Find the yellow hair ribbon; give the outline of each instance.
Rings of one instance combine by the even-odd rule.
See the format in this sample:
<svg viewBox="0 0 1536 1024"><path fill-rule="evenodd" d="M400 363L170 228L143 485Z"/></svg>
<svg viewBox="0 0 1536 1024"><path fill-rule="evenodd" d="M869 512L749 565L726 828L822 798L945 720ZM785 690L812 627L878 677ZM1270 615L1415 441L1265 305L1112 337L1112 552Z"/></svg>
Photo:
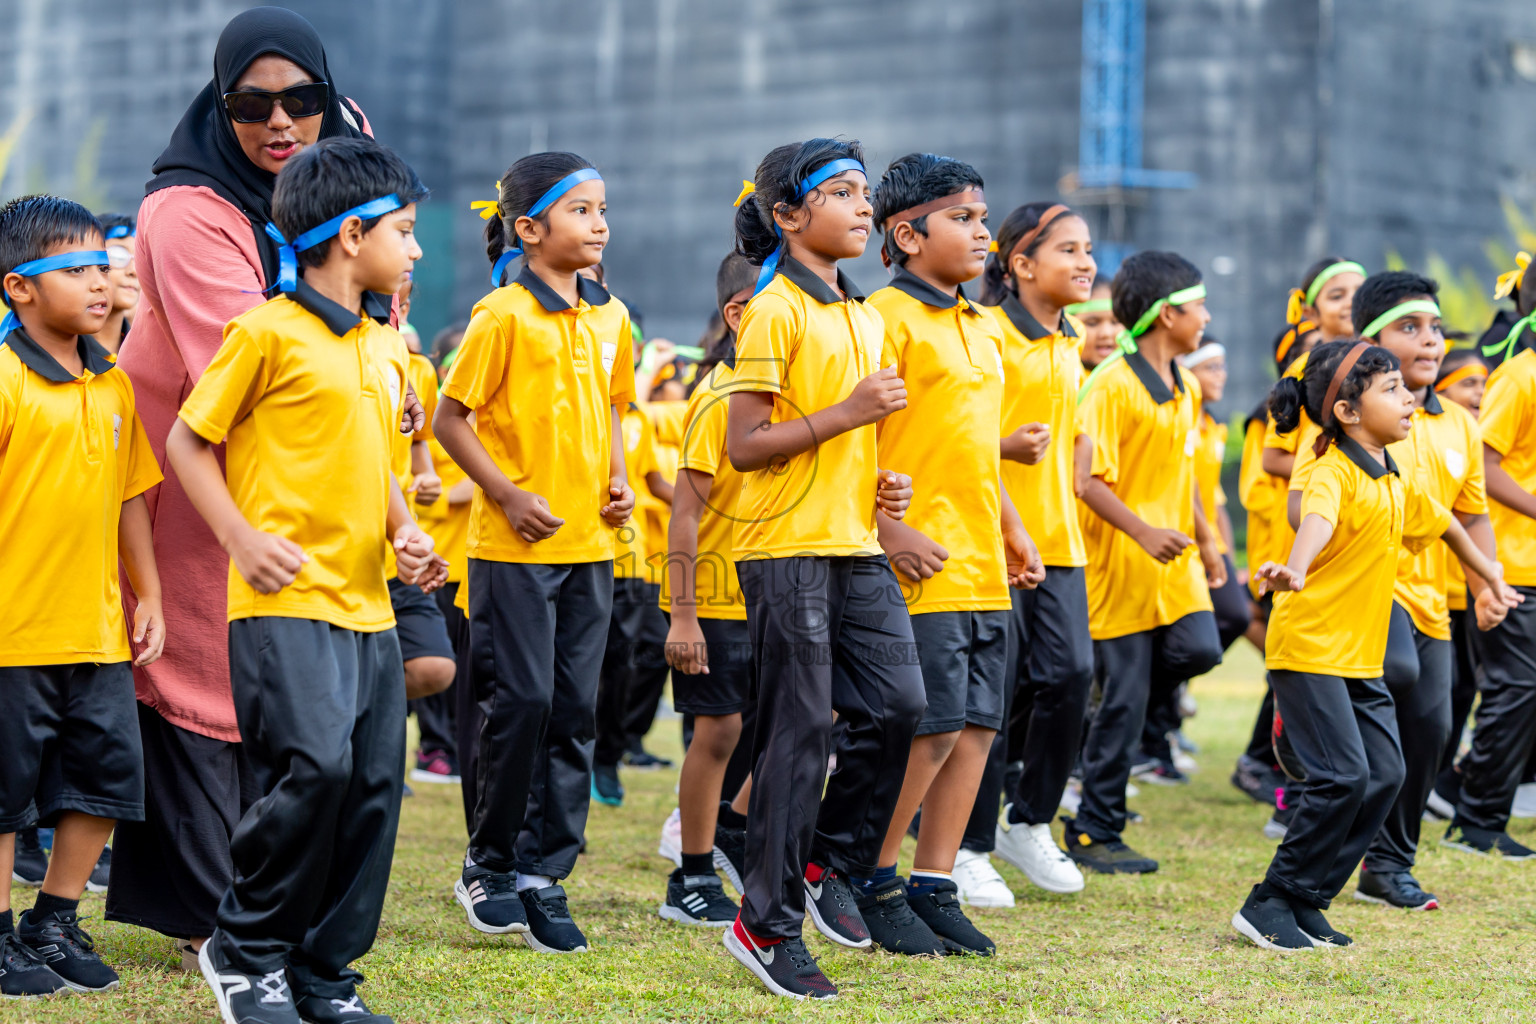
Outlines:
<svg viewBox="0 0 1536 1024"><path fill-rule="evenodd" d="M481 219L488 220L500 215L499 193L500 189L500 182L496 182L493 188L499 198L492 200L485 200L475 201L470 204L470 209L479 211Z"/></svg>
<svg viewBox="0 0 1536 1024"><path fill-rule="evenodd" d="M1301 322L1303 315L1305 295L1300 289L1293 289L1289 292L1286 316L1286 323L1295 325Z"/></svg>
<svg viewBox="0 0 1536 1024"><path fill-rule="evenodd" d="M997 239L993 239L989 244L988 251L991 253L997 253L999 250Z"/></svg>
<svg viewBox="0 0 1536 1024"><path fill-rule="evenodd" d="M749 180L743 179L741 191L733 204L734 207L740 207L747 197L755 192L755 183Z"/></svg>
<svg viewBox="0 0 1536 1024"><path fill-rule="evenodd" d="M1524 277L1532 258L1528 252L1520 251L1515 258L1517 269L1505 272L1497 278L1495 291L1493 296L1496 301L1506 298L1521 286Z"/></svg>

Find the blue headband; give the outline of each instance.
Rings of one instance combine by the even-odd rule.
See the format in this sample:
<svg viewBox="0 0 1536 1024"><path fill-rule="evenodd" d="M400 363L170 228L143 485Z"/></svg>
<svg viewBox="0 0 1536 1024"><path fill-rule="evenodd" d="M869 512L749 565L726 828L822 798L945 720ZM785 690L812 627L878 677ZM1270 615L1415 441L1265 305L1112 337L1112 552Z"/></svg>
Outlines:
<svg viewBox="0 0 1536 1024"><path fill-rule="evenodd" d="M813 172L801 182L792 201L799 201L825 181L845 171L856 170L867 175L864 165L858 160L850 158L842 158L830 162ZM753 294L759 293L771 282L786 251L782 238L782 232L774 221L774 232L781 240L780 244L763 264ZM771 219L773 211L768 211Z"/></svg>
<svg viewBox="0 0 1536 1024"><path fill-rule="evenodd" d="M288 242L277 227L269 222L265 228L266 234L279 245L279 272L277 287L281 293L290 293L296 289L298 274L297 254L338 235L343 222L354 216L366 220L378 217L401 208L404 204L396 194L389 194L352 208L299 235L292 243Z"/></svg>
<svg viewBox="0 0 1536 1024"><path fill-rule="evenodd" d="M595 168L588 167L575 171L563 178L543 194L539 200L523 215L532 218L539 216L563 195L579 184L591 180L601 180L600 172ZM502 287L502 277L511 261L523 255L523 250L520 244L515 247L507 249L494 264L491 278L492 288Z"/></svg>
<svg viewBox="0 0 1536 1024"><path fill-rule="evenodd" d="M100 266L104 268L110 265L107 253L103 250L86 250L62 253L21 264L13 268L11 272L24 277L33 277L49 271L88 266ZM0 325L0 343L14 330L20 327L20 322L13 312L8 311ZM8 293L5 297L9 306Z"/></svg>
<svg viewBox="0 0 1536 1024"><path fill-rule="evenodd" d="M110 241L117 238L130 237L134 236L136 233L135 229L127 225L116 225L107 229L105 233L105 239Z"/></svg>

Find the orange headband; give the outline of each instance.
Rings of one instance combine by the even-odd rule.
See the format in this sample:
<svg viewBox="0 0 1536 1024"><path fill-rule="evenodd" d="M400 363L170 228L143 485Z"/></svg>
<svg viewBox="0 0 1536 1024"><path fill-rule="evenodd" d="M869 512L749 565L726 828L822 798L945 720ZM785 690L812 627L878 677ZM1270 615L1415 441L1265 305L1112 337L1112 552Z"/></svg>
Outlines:
<svg viewBox="0 0 1536 1024"><path fill-rule="evenodd" d="M892 214L882 223L888 239L893 228L900 223L908 222L951 207L973 203L985 202L984 192L980 189L969 189L929 201ZM891 260L883 245L881 251L882 263L887 267L891 267Z"/></svg>
<svg viewBox="0 0 1536 1024"><path fill-rule="evenodd" d="M1489 372L1485 366L1478 362L1470 362L1453 371L1435 384L1435 392L1444 391L1462 381L1473 377L1486 378Z"/></svg>
<svg viewBox="0 0 1536 1024"><path fill-rule="evenodd" d="M1320 411L1323 421L1322 426L1326 427L1333 418L1332 410L1342 384L1366 350L1373 347L1370 343L1362 341L1356 343L1341 361L1333 376L1326 392L1323 406ZM1314 452L1319 458L1325 453L1330 442L1326 435L1320 435L1314 444Z"/></svg>
<svg viewBox="0 0 1536 1024"><path fill-rule="evenodd" d="M1013 258L1021 252L1055 219L1062 214L1070 212L1070 208L1062 204L1056 204L1044 211L1035 226L1024 234L1011 248L1004 263L1005 268L1010 265Z"/></svg>
<svg viewBox="0 0 1536 1024"><path fill-rule="evenodd" d="M1301 320L1293 325L1282 337L1276 348L1275 359L1277 364L1283 364L1288 353L1300 337L1317 329L1317 325L1309 320Z"/></svg>

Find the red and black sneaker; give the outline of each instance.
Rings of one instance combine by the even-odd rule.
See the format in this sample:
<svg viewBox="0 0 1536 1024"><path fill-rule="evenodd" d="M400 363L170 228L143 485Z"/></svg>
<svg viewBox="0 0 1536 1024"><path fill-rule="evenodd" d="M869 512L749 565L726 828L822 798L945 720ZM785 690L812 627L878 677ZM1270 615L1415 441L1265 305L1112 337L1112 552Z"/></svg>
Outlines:
<svg viewBox="0 0 1536 1024"><path fill-rule="evenodd" d="M849 948L868 948L871 944L871 934L857 905L855 897L848 883L833 869L812 863L807 865L803 880L809 912L817 929L830 941Z"/></svg>
<svg viewBox="0 0 1536 1024"><path fill-rule="evenodd" d="M744 965L774 994L795 999L836 999L838 989L824 974L799 937L776 940L766 940L753 936L743 925L738 917L732 926L724 930L723 943L732 956Z"/></svg>

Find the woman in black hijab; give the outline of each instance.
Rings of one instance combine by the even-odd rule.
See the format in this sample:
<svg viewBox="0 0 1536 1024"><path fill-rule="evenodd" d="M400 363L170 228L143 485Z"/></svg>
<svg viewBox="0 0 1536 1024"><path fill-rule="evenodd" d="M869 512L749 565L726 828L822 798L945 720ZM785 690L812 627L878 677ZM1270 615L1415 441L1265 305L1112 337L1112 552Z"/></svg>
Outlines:
<svg viewBox="0 0 1536 1024"><path fill-rule="evenodd" d="M218 350L226 323L258 304L277 273L277 248L265 233L276 174L285 160L322 137L371 134L359 109L336 91L319 37L308 21L287 9L257 8L237 15L222 32L215 51L214 78L195 98L154 167L138 217L137 260L144 301L118 361L134 383L138 410L167 479L148 494L170 643L162 662L134 673L146 767L146 820L116 829L106 916L176 937L186 954L214 929L217 906L231 876L229 837L251 799L251 784L241 778L239 738L229 684L226 599L229 558L193 507L164 456L164 442L182 402Z"/></svg>

